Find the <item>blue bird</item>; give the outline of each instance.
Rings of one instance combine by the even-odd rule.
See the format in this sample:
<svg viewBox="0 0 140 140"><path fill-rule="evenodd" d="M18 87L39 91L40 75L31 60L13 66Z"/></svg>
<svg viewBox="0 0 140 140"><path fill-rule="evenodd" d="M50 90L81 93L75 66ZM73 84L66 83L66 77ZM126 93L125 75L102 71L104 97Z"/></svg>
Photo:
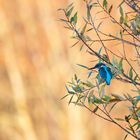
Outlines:
<svg viewBox="0 0 140 140"><path fill-rule="evenodd" d="M110 68L108 67L103 63L99 63L94 66L95 67L89 68L89 70L96 69L97 68L99 72L100 77L105 80L107 85L110 85L110 80L111 82L112 76L113 76Z"/></svg>

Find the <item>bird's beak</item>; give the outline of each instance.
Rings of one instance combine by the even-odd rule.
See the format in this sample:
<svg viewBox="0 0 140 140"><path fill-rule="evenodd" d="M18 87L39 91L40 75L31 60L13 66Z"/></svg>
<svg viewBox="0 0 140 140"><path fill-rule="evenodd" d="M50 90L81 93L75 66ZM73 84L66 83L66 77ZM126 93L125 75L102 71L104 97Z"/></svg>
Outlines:
<svg viewBox="0 0 140 140"><path fill-rule="evenodd" d="M95 66L90 68L87 70L92 70L96 68Z"/></svg>

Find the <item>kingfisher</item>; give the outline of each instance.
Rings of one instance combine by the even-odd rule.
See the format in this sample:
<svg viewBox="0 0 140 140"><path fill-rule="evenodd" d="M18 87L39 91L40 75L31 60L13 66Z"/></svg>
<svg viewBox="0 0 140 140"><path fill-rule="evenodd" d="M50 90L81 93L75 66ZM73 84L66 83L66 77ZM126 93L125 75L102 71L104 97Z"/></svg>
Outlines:
<svg viewBox="0 0 140 140"><path fill-rule="evenodd" d="M110 85L110 81L111 81L113 75L110 68L107 66L105 65L107 64L101 63L97 63L94 67L90 68L89 69L89 70L96 69L97 67L100 77L105 80L107 85Z"/></svg>

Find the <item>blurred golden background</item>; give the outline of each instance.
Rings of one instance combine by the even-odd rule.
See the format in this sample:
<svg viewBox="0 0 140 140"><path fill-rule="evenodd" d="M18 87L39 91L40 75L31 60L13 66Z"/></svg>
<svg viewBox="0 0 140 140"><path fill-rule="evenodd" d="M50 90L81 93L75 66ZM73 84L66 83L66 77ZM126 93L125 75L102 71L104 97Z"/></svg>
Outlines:
<svg viewBox="0 0 140 140"><path fill-rule="evenodd" d="M59 8L63 8L74 1L70 0L0 0L0 140L110 140L116 140L124 138L124 133L119 129L117 127L100 120L84 109L73 105L68 105L66 100L59 100L65 93L65 83L70 80L74 73L79 71L75 63L86 63L89 61L86 52L79 52L79 49L75 48L70 49L71 40L69 39L70 35L68 31L64 29L62 23L58 22L58 18L62 16L57 10ZM82 12L83 6L82 0L74 0L76 8ZM80 76L86 73L80 71ZM111 89L114 89L113 84Z"/></svg>

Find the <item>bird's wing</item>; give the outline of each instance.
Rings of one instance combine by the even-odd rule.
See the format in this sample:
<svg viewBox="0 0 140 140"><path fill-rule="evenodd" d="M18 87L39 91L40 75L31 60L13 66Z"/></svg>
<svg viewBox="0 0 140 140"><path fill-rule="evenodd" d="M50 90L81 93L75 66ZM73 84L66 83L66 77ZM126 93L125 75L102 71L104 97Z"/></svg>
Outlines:
<svg viewBox="0 0 140 140"><path fill-rule="evenodd" d="M110 82L112 78L112 73L110 68L106 66L102 66L99 70L99 73L101 77L105 80L107 85L110 85Z"/></svg>
<svg viewBox="0 0 140 140"><path fill-rule="evenodd" d="M105 71L104 67L102 67L99 69L99 73L101 77L105 80L106 80L107 75L106 74L106 69Z"/></svg>
<svg viewBox="0 0 140 140"><path fill-rule="evenodd" d="M106 81L107 85L110 85L110 82L112 78L112 73L110 68L108 67L105 68L107 76Z"/></svg>
<svg viewBox="0 0 140 140"><path fill-rule="evenodd" d="M111 77L112 79L113 75L110 68L108 67L107 66L107 70Z"/></svg>

